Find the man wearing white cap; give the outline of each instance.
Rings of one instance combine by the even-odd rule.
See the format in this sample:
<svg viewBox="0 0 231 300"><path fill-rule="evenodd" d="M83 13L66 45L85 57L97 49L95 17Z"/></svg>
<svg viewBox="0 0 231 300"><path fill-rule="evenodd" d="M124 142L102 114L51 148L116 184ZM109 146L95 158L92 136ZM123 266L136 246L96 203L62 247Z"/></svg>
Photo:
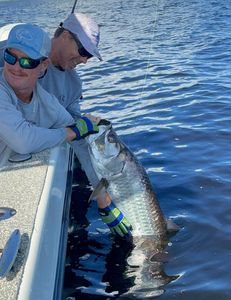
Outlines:
<svg viewBox="0 0 231 300"><path fill-rule="evenodd" d="M60 102L72 116L75 120L81 117L80 108L80 99L82 99L82 84L78 75L74 69L78 64L87 63L88 59L94 56L100 60L103 60L98 49L100 34L98 25L87 15L80 13L72 13L67 18L57 29L52 40L51 51L49 56L51 63L39 81L45 90L57 97ZM107 192L104 196L100 196L97 200L103 222L107 224L112 232L122 237L130 234L130 225L124 217L116 211L111 198ZM75 153L81 165L93 187L96 187L98 183L98 178L92 166L88 150L88 146L84 139L82 139L74 142L75 146ZM85 115L97 124L101 118L96 118L89 115ZM4 36L6 35L3 28L2 32ZM0 31L0 40L1 38L1 29Z"/></svg>
<svg viewBox="0 0 231 300"><path fill-rule="evenodd" d="M47 74L40 80L44 88L56 95L59 100L75 119L80 113L80 106L79 102L82 97L82 87L79 77L74 69L78 64L85 63L94 56L101 61L102 59L98 49L100 34L98 25L88 16L82 13L72 13L67 18L59 27L56 31L52 40L52 48L50 56L52 64L48 69ZM113 233L122 237L130 234L130 225L125 218L113 204L110 195L107 193L97 198L99 208L99 212L104 223L106 223ZM80 162L81 166L94 188L98 185L98 178L92 166L89 154L88 146L85 140L74 142L79 145L75 148L75 152ZM95 118L89 115L85 115L94 121L98 122L101 118Z"/></svg>
<svg viewBox="0 0 231 300"><path fill-rule="evenodd" d="M98 25L87 15L80 13L72 14L67 17L67 18L56 30L52 39L52 46L50 56L51 63L44 77L40 79L40 82L44 88L55 95L63 106L71 113L74 118L80 115L80 100L82 97L82 83L75 69L73 68L82 63L87 63L88 59L94 56L100 60L102 59L98 49L100 34Z"/></svg>

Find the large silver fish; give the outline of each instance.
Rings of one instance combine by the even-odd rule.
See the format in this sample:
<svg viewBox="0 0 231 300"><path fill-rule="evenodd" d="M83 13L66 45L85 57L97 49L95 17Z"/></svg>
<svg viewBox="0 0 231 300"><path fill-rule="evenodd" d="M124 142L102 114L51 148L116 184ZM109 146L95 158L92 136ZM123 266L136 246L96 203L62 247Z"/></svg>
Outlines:
<svg viewBox="0 0 231 300"><path fill-rule="evenodd" d="M155 193L149 178L144 168L140 163L135 156L121 140L113 129L111 123L105 120L100 121L105 125L99 125L99 134L90 135L88 138L89 148L91 160L95 171L99 179L106 178L109 184L108 191L117 207L122 211L133 227L132 236L155 236L162 239L165 236L167 228L166 221L160 207Z"/></svg>
<svg viewBox="0 0 231 300"><path fill-rule="evenodd" d="M121 140L113 129L111 123L105 120L101 120L99 127L99 133L88 136L89 150L92 163L99 180L105 178L108 183L107 190L111 196L115 204L124 214L132 226L132 235L134 244L134 248L128 260L128 266L126 274L127 277L135 277L134 286L129 293L136 295L137 299L142 299L148 295L151 297L159 295L163 293L162 286L177 277L165 275L162 269L163 262L161 257L163 253L164 245L163 241L167 241L166 235L168 222L163 215L156 196L149 178L144 168L132 152ZM170 229L176 230L176 227Z"/></svg>

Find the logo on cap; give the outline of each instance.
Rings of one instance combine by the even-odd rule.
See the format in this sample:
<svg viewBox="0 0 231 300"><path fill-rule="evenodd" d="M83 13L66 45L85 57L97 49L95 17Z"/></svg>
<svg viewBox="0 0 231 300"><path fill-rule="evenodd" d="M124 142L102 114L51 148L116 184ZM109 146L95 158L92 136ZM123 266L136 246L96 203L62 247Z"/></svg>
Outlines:
<svg viewBox="0 0 231 300"><path fill-rule="evenodd" d="M33 37L29 31L24 29L19 29L17 30L15 35L16 35L17 40L22 41L26 41L31 42L33 39Z"/></svg>

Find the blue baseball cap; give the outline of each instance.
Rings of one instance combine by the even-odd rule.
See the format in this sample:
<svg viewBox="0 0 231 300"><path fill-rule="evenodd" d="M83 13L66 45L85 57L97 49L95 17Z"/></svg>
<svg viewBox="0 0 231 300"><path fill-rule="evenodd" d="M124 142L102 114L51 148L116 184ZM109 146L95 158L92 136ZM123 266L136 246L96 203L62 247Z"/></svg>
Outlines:
<svg viewBox="0 0 231 300"><path fill-rule="evenodd" d="M13 27L10 31L6 45L6 48L13 48L21 51L33 59L39 59L43 57L48 57L51 49L51 41L47 33L39 27L39 26L27 23L28 24L19 24Z"/></svg>

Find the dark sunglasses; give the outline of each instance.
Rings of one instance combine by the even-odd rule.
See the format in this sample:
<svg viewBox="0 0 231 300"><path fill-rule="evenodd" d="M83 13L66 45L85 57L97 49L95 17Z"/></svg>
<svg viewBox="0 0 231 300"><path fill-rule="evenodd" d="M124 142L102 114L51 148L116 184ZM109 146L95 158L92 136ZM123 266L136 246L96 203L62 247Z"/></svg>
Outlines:
<svg viewBox="0 0 231 300"><path fill-rule="evenodd" d="M18 61L21 68L26 69L33 69L37 67L42 61L46 59L47 58L36 59L32 59L28 57L23 57L19 58L15 55L10 52L9 49L5 49L4 54L4 61L11 65L15 65L17 61Z"/></svg>
<svg viewBox="0 0 231 300"><path fill-rule="evenodd" d="M75 41L77 45L79 54L80 54L80 56L85 57L89 58L88 59L93 57L93 55L88 52L83 46L81 43L72 32L69 32L72 37Z"/></svg>

